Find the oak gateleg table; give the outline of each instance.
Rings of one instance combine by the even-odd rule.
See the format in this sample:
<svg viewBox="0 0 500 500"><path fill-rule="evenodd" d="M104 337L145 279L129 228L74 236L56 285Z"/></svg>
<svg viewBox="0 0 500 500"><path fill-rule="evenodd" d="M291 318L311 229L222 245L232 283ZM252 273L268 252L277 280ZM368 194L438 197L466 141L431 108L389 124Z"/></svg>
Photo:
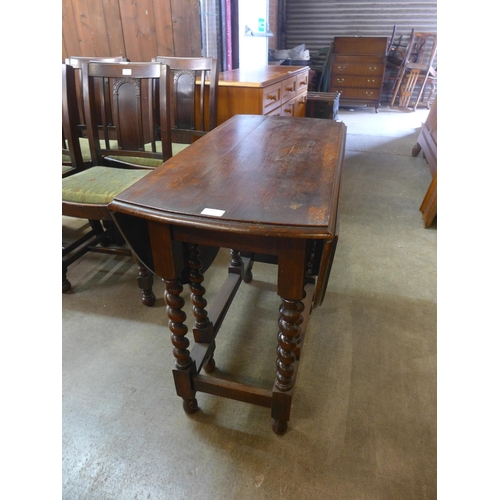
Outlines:
<svg viewBox="0 0 500 500"><path fill-rule="evenodd" d="M345 124L323 119L251 115L235 115L123 192L109 205L114 218L127 241L143 263L164 282L167 311L175 361L173 376L177 393L183 400L183 408L188 414L197 411L196 392L203 392L271 408L274 432L281 435L287 431L294 385L309 314L323 301L337 243L340 194L346 132ZM253 262L266 262L277 265L277 293L281 298L278 320L276 374L274 387L268 390L218 378L213 374L215 338L241 282L251 282ZM208 305L204 296L203 273L220 247L231 249L227 277L212 304ZM183 282L189 285L194 319L193 334L194 342L190 347L182 296Z"/></svg>

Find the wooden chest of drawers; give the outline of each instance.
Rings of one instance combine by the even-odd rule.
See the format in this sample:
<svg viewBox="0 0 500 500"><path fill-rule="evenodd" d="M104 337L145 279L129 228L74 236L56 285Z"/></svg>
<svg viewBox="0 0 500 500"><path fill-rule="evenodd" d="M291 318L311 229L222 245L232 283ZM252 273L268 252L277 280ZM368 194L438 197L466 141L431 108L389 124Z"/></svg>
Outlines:
<svg viewBox="0 0 500 500"><path fill-rule="evenodd" d="M246 71L239 69L222 72L219 78L218 109L218 125L237 114L273 115L305 117L305 112L309 73L309 67L297 66L276 66L272 65Z"/></svg>
<svg viewBox="0 0 500 500"><path fill-rule="evenodd" d="M374 106L377 113L380 105L381 94L386 62L386 53L388 41L387 37L335 37L333 44L330 74L329 92L341 92L340 105L365 106Z"/></svg>

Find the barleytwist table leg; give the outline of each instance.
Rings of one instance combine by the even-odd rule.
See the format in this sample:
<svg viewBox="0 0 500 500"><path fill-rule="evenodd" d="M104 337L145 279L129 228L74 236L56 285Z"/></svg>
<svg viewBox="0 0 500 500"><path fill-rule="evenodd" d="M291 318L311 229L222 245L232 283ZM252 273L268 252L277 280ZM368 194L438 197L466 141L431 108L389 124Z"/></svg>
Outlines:
<svg viewBox="0 0 500 500"><path fill-rule="evenodd" d="M189 286L191 293L191 297L192 309L195 320L193 331L195 341L208 344L213 340L213 325L209 320L207 311L206 310L207 302L204 297L206 290L202 284L204 280L204 276L200 271L203 265L199 258L200 253L198 244L187 244L188 249L187 262L189 273ZM212 372L215 368L215 362L213 356L204 363L204 370L208 373Z"/></svg>
<svg viewBox="0 0 500 500"><path fill-rule="evenodd" d="M299 327L299 331L295 339L296 343L296 347L294 351L297 360L301 359L300 358L301 349L303 340L302 334L300 326L302 324L303 320L303 316L302 314L305 308L303 302L299 302L297 306L297 311L300 315L297 325ZM305 291L304 290L303 297L304 299L306 295Z"/></svg>
<svg viewBox="0 0 500 500"><path fill-rule="evenodd" d="M282 392L290 390L293 385L294 363L296 358L295 354L295 350L297 346L297 339L300 333L300 324L302 320L301 312L304 308L301 301L282 299L282 304L280 308L280 313L277 354L278 356L276 363L277 370L276 375L276 388Z"/></svg>
<svg viewBox="0 0 500 500"><path fill-rule="evenodd" d="M197 401L195 397L195 393L191 388L190 377L194 370L194 364L189 352L189 340L185 337L188 331L187 327L184 323L186 319L186 315L182 309L185 303L181 295L183 288L179 280L164 280L165 284L165 292L164 296L167 307L167 313L169 320L169 327L171 334L171 340L173 347L173 353L175 360L175 367L173 371L177 394L183 398L183 407L186 413L193 413L198 410Z"/></svg>
<svg viewBox="0 0 500 500"><path fill-rule="evenodd" d="M200 330L206 329L210 324L206 310L207 302L204 296L206 290L203 286L202 283L204 279L203 275L200 271L202 264L198 257L200 253L197 244L188 244L189 253L188 257L189 277L189 286L191 293L192 308L195 320L195 329Z"/></svg>
<svg viewBox="0 0 500 500"><path fill-rule="evenodd" d="M279 328L278 339L275 389L279 392L273 397L281 403L275 408L273 408L273 429L276 434L281 434L286 433L291 403L291 398L290 394L278 394L290 392L293 387L294 379L294 365L296 358L296 352L301 330L302 317L301 313L304 309L303 303L298 300L288 300L282 298L282 303L280 310Z"/></svg>
<svg viewBox="0 0 500 500"><path fill-rule="evenodd" d="M242 269L243 263L240 252L239 250L231 249L230 250L231 259L229 268L230 272L233 270L233 272L237 270L238 274ZM251 261L244 275L242 276L245 283L250 283L253 279L252 269L253 265L253 261Z"/></svg>

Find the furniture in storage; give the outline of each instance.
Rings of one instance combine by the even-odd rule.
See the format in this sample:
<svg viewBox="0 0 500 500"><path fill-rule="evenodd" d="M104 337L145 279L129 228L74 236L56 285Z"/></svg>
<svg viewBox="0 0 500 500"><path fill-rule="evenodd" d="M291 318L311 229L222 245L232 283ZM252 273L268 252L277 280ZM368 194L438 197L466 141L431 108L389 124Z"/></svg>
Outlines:
<svg viewBox="0 0 500 500"><path fill-rule="evenodd" d="M116 57L95 57L73 56L65 59L65 64L73 67L75 74L76 96L74 105L78 106L78 126L77 128L84 168L88 168L92 165L86 127L85 109L83 91L83 73L87 70L89 62L128 62L127 58L118 56ZM101 130L102 128L103 113L106 113L108 119L112 119L111 110L111 96L109 86L109 82L104 82L104 86L97 96L100 101L96 102L97 122ZM71 165L71 161L67 155L63 159L63 165ZM106 135L107 144L109 148L109 137Z"/></svg>
<svg viewBox="0 0 500 500"><path fill-rule="evenodd" d="M255 69L238 69L222 72L219 76L219 88L218 125L237 114L274 115L301 117L305 117L306 97L308 88L309 72L309 66L278 66L270 65Z"/></svg>
<svg viewBox="0 0 500 500"><path fill-rule="evenodd" d="M437 214L437 97L436 97L426 120L422 125L420 133L417 140L417 144L412 148L412 156L416 157L422 150L424 156L429 166L432 179L420 208L425 228L429 227L432 223Z"/></svg>
<svg viewBox="0 0 500 500"><path fill-rule="evenodd" d="M72 288L67 276L67 267L88 251L124 255L131 255L122 236L111 219L107 206L114 196L172 156L181 145L172 142L169 102L175 97L177 87L168 83L174 72L170 67L159 62L151 63L122 62L118 63L100 62L88 62L83 68L83 95L92 167L63 180L62 190L63 200L63 215L88 219L92 228L85 236L63 247L63 291L67 292ZM63 93L63 123L69 129L64 135L72 138L71 143L76 154L80 142L74 139L75 131L78 123L76 106L65 106L65 93ZM142 290L142 303L153 306L155 297L152 291L152 274L136 259L140 273L138 283ZM63 65L63 89L73 89L72 97L67 99L74 103L74 67ZM194 71L196 67L215 66L214 62L208 58L199 60L189 59L189 66ZM111 98L110 111L96 104L106 102L103 93L108 94L107 87ZM186 67L183 74L194 82L196 76ZM210 249L211 258L204 257L206 265L216 256L216 250ZM64 119L71 111L73 127ZM215 117L215 99L210 99L210 106ZM111 135L115 138L108 141L109 149L103 139ZM64 85L72 75L73 86ZM196 130L190 130L189 135L196 135ZM173 96L168 93L169 87L173 90Z"/></svg>
<svg viewBox="0 0 500 500"><path fill-rule="evenodd" d="M217 126L217 110L218 88L217 84L219 72L217 59L209 57L182 57L158 56L152 60L170 66L170 101L171 113L172 141L177 145L183 144L188 145ZM173 144L173 149L179 150Z"/></svg>
<svg viewBox="0 0 500 500"><path fill-rule="evenodd" d="M396 79L395 88L391 102L391 106L395 105L396 98L399 97L398 107L411 108L415 111L418 105L423 103L423 99L426 85L430 83L431 87L429 95L424 104L429 109L430 102L435 92L437 73L433 67L437 54L437 33L433 32L418 32L412 31L410 39ZM417 96L412 105L410 102L416 87L418 91Z"/></svg>
<svg viewBox="0 0 500 500"><path fill-rule="evenodd" d="M203 392L270 408L274 432L281 434L287 430L295 380L309 316L313 308L321 304L325 295L338 237L339 202L346 135L344 123L320 119L297 120L293 118L255 115L236 115L200 139L116 197L109 207L117 224L147 267L163 280L175 363L173 374L175 386L187 414L197 411L196 392ZM280 320L269 327L277 333L277 342L263 347L277 353L274 388L265 389L201 373L202 367L209 374L214 370L215 338L242 280L250 286L254 261L271 263L277 274L276 312ZM204 263L197 247L202 244L232 249L227 278L213 301L207 305L200 266ZM194 315L193 347L188 340L181 277L184 273L188 276ZM331 363L331 358L324 351L316 353L317 363ZM241 311L248 316L255 314L249 302ZM248 342L248 332L233 331L233 335L242 335L242 342ZM167 197L164 186L169 186Z"/></svg>
<svg viewBox="0 0 500 500"><path fill-rule="evenodd" d="M76 104L76 82L75 69L70 65L62 63L62 120L64 135L68 139L69 154L75 173L62 179L62 215L88 220L90 229L77 239L70 242L63 242L62 255L62 293L69 293L73 287L67 277L68 267L88 252L94 252L132 256L138 267L137 283L142 292L140 301L147 306L153 306L156 299L152 289L153 283L153 275L126 246L122 236L114 224L107 206L114 196L147 174L148 170L123 169L100 166L94 166L84 169L84 163L78 138L78 126L80 121ZM86 119L86 127L90 137L98 133L97 127L99 107L89 105L88 98L85 103ZM153 65L137 63L136 69L142 71L141 75L159 79L166 85L167 67L160 73L160 64ZM83 86L84 94L91 97L91 101L95 103L93 82L89 84L89 75L93 73L89 67L98 63L90 63L84 71ZM138 126L137 120L129 120L131 126ZM106 72L104 78L111 74Z"/></svg>
<svg viewBox="0 0 500 500"><path fill-rule="evenodd" d="M341 92L340 101L340 106L374 106L377 113L380 104L386 61L386 54L388 43L388 37L334 37L331 60L329 92Z"/></svg>
<svg viewBox="0 0 500 500"><path fill-rule="evenodd" d="M306 115L307 117L328 119L337 121L338 115L340 94L339 92L307 92Z"/></svg>

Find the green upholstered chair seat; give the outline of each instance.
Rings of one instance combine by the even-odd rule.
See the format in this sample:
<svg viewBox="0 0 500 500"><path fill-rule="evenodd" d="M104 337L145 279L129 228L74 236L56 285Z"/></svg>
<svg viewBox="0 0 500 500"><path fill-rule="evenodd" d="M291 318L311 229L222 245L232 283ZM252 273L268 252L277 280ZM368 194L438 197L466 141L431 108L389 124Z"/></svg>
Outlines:
<svg viewBox="0 0 500 500"><path fill-rule="evenodd" d="M107 205L120 193L146 175L151 172L147 170L120 169L116 168L101 167L97 166L67 177L62 179L62 198L63 202L80 203L102 205Z"/></svg>
<svg viewBox="0 0 500 500"><path fill-rule="evenodd" d="M164 160L152 158L129 156L111 155L107 157L111 160L116 160L128 163L130 164L134 164L146 167L152 167L154 168L160 166ZM174 156L181 151L189 146L189 144L172 143L172 152ZM156 151L160 153L162 152L162 148L161 141L156 141ZM145 151L152 151L151 143L147 143L149 144L145 144Z"/></svg>
<svg viewBox="0 0 500 500"><path fill-rule="evenodd" d="M79 140L82 157L84 163L91 163L91 155L90 151L89 142L87 138L80 137ZM63 162L68 163L71 161L69 156L63 154ZM117 141L110 141L110 146L116 149L117 145ZM104 141L102 141L102 145L104 146Z"/></svg>
<svg viewBox="0 0 500 500"><path fill-rule="evenodd" d="M108 156L109 159L125 162L129 164L155 168L161 165L163 161L159 159L130 156L111 155L113 156ZM91 162L91 156L88 138L79 138L80 146L83 160L86 164ZM173 156L190 145L186 144L173 143L172 148ZM118 149L118 142L115 140L110 140L110 149ZM158 152L162 152L161 142L157 140L156 147ZM63 163L70 163L70 157L66 155L63 155ZM145 151L152 151L151 144L145 144ZM105 142L101 139L101 147L105 148Z"/></svg>

